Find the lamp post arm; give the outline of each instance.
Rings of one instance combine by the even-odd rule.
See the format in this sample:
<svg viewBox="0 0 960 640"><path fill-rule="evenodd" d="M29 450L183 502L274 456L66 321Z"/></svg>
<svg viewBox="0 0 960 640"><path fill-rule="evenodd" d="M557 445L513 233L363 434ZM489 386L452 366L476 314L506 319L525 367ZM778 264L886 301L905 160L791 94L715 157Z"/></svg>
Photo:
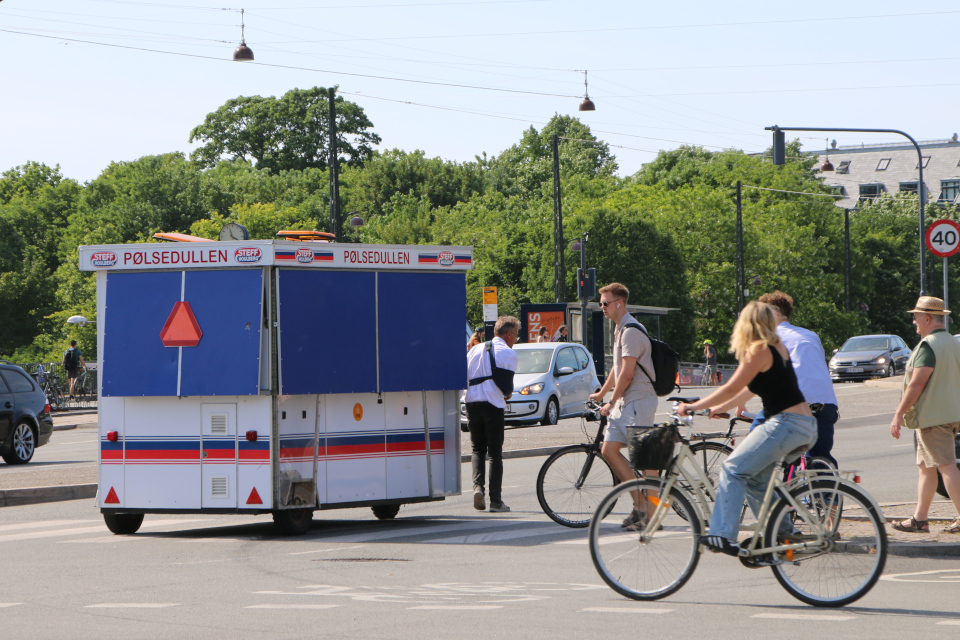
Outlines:
<svg viewBox="0 0 960 640"><path fill-rule="evenodd" d="M859 128L835 128L813 127L782 127L776 125L768 127L764 130L775 131L804 131L827 132L847 132L890 133L904 136L913 144L918 154L919 180L918 190L919 204L919 241L920 263L920 296L927 296L925 257L924 251L925 235L925 198L923 176L923 159L922 152L916 140L904 131L893 129Z"/></svg>

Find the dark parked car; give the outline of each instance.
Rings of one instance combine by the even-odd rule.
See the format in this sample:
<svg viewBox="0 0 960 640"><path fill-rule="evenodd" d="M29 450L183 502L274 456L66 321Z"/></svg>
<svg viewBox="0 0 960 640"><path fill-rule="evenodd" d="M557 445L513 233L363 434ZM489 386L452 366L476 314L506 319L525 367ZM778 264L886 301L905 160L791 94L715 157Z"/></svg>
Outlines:
<svg viewBox="0 0 960 640"><path fill-rule="evenodd" d="M0 360L0 456L9 464L25 464L31 460L37 446L42 446L48 442L53 432L53 424L49 404L45 395L32 378L19 367Z"/></svg>
<svg viewBox="0 0 960 640"><path fill-rule="evenodd" d="M830 376L834 381L851 380L863 380L876 377L890 377L904 372L911 351L902 339L894 335L868 335L849 338L829 361Z"/></svg>

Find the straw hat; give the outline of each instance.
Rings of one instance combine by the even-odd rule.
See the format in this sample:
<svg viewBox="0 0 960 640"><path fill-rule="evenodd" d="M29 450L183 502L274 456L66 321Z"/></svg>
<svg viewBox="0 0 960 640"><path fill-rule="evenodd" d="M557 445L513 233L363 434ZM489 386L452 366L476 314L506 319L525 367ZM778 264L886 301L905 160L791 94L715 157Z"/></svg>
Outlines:
<svg viewBox="0 0 960 640"><path fill-rule="evenodd" d="M940 298L929 296L921 296L918 300L915 308L906 313L923 313L933 315L948 315L952 312L944 309L944 301Z"/></svg>

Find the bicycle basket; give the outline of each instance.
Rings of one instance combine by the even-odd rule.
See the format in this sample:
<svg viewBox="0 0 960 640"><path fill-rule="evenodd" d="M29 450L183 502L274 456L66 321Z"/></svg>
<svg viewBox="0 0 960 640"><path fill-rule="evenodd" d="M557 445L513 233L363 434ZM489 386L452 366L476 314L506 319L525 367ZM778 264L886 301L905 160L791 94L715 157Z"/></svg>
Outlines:
<svg viewBox="0 0 960 640"><path fill-rule="evenodd" d="M627 427L629 460L632 468L640 470L649 469L663 469L667 467L674 454L675 446L680 439L677 427L671 424L664 424L656 427Z"/></svg>

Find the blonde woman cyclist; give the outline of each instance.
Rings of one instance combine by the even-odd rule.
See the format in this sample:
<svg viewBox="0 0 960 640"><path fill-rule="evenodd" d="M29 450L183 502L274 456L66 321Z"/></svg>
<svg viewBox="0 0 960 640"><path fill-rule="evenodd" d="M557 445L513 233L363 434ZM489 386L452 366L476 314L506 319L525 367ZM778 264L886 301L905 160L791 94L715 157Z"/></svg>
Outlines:
<svg viewBox="0 0 960 640"><path fill-rule="evenodd" d="M801 392L786 348L776 333L777 320L772 307L754 300L744 308L733 329L730 351L736 355L739 365L729 381L705 398L690 404L679 404L677 411L682 415L689 411L709 409L711 416L730 412L756 394L761 398L767 421L750 432L722 465L717 497L708 535L701 540L709 550L734 556L738 554L737 536L743 501L745 494L755 514L776 464L780 458L799 448L809 448L817 441L817 424Z"/></svg>

